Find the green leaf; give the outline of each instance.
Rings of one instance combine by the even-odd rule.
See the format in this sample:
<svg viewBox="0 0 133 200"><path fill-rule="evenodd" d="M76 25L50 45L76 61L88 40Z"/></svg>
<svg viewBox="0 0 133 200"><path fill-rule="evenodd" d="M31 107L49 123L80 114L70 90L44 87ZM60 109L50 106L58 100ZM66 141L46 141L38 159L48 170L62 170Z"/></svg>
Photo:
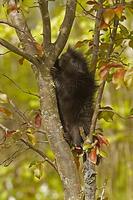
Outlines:
<svg viewBox="0 0 133 200"><path fill-rule="evenodd" d="M100 150L99 153L100 156L104 158L107 158L108 156L107 152Z"/></svg>
<svg viewBox="0 0 133 200"><path fill-rule="evenodd" d="M101 111L98 116L98 119L102 119L102 117L105 121L110 122L113 120L114 112L113 114L113 109L111 107L108 106L101 108L105 110L103 111Z"/></svg>
<svg viewBox="0 0 133 200"><path fill-rule="evenodd" d="M39 162L36 166L34 170L34 176L39 179L43 176L43 169L44 171L43 167L43 163L41 162Z"/></svg>
<svg viewBox="0 0 133 200"><path fill-rule="evenodd" d="M124 25L120 24L119 25L119 26L121 30L122 35L123 35L127 37L129 35L129 31L128 30Z"/></svg>
<svg viewBox="0 0 133 200"><path fill-rule="evenodd" d="M30 168L36 165L36 161L32 161L29 166L29 168Z"/></svg>
<svg viewBox="0 0 133 200"><path fill-rule="evenodd" d="M83 150L85 151L92 148L92 144L89 143L85 143L83 146Z"/></svg>

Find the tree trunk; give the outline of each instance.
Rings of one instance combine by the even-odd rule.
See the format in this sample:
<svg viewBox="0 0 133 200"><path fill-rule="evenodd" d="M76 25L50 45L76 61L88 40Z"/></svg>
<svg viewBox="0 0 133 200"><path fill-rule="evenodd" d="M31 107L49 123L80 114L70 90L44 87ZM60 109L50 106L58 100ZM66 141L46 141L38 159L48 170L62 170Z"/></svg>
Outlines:
<svg viewBox="0 0 133 200"><path fill-rule="evenodd" d="M95 165L88 160L86 160L84 164L84 182L85 196L85 200L95 200L96 186L96 176Z"/></svg>
<svg viewBox="0 0 133 200"><path fill-rule="evenodd" d="M44 73L39 75L39 85L41 100L41 104L42 116L44 131L45 131L52 150L54 152L57 165L59 174L61 178L64 188L64 199L67 200L81 200L82 198L81 196L80 179L76 165L74 161L74 159L69 146L66 142L63 137L63 132L59 118L56 104L56 100L54 92L53 82L48 69L50 69L51 64L49 60L48 62L44 62L46 63L40 68L45 68L45 75ZM50 60L52 59L47 59Z"/></svg>

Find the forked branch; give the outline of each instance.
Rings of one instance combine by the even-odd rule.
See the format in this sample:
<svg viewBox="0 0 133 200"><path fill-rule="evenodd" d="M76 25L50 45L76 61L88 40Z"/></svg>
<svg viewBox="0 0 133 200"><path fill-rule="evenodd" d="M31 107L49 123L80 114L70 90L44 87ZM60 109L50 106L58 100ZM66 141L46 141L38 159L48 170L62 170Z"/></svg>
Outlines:
<svg viewBox="0 0 133 200"><path fill-rule="evenodd" d="M77 1L75 0L67 0L66 5L66 9L64 19L61 25L59 30L59 34L57 39L55 43L55 52L57 56L61 53L66 43L70 33L73 23L75 16L76 7Z"/></svg>

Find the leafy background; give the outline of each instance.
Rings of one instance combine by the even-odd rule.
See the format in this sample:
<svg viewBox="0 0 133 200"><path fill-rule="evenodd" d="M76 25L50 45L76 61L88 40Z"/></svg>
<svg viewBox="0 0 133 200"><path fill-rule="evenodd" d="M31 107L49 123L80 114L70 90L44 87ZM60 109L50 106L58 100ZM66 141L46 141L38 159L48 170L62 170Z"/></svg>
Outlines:
<svg viewBox="0 0 133 200"><path fill-rule="evenodd" d="M29 200L59 200L63 199L63 189L58 174L47 164L42 162L40 157L32 152L31 150L26 150L21 147L21 144L17 144L9 139L4 146L0 144L0 149L1 153L0 158L1 165L6 158L10 157L17 148L24 150L18 155L8 167L0 166L0 200L20 200L24 199ZM97 196L101 194L103 187L105 187L106 199L115 200L133 200L133 144L132 119L126 119L122 118L117 115L113 115L113 120L108 114L99 120L98 124L103 130L110 143L109 147L105 149L108 155L97 168ZM12 53L8 53L0 56L0 92L7 94L9 98L13 100L18 107L30 117L33 117L34 113L39 109L39 101L37 97L25 93L25 91L37 94L38 92L38 86L30 65L25 59L22 64L20 58ZM117 85L111 82L113 81L108 82L105 89L102 104L102 106L110 106L120 115L126 117L130 114L131 109L133 106L132 100L133 96L131 83L128 87L118 81ZM75 22L68 43L72 46L77 43L77 49L83 51L89 62L90 58L90 51L88 51L88 43L84 42L86 40L91 42L94 28L94 18L83 16L81 7L78 5ZM36 40L41 44L42 38L42 29L41 18L38 10L34 6L34 2L30 0L25 0L21 5L29 25ZM121 44L125 44L125 49L121 56L129 68L132 68L132 61L133 49L128 45L129 40L124 40L124 36L126 31L132 31L133 22L132 21L132 13L127 9L124 14L128 18L122 24L127 29L122 31L123 38L118 46L117 50L119 53ZM64 12L64 3L60 0L56 1L51 1L49 6L52 20L52 40L55 40ZM20 45L13 29L5 25L0 24L0 37L8 40L17 45ZM0 122L11 128L17 128L20 124L19 118L17 118L15 114L12 119L8 118L2 113L0 115ZM42 143L46 140L45 136L38 136L38 146L43 150L53 159L53 155L47 143ZM7 18L6 7L0 4L0 19ZM109 40L107 31L103 32L103 37L105 41ZM8 50L0 47L0 54L2 54ZM85 1L80 1L82 5L86 7ZM97 85L99 82L99 76L97 72ZM107 50L102 47L102 51ZM89 4L87 8L91 8ZM119 89L115 88L119 85Z"/></svg>

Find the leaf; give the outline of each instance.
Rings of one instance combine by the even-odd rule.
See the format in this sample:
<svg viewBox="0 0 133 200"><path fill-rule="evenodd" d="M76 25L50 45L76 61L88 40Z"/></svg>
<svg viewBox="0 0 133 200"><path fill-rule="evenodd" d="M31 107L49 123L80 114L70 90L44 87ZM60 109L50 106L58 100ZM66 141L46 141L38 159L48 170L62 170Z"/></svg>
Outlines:
<svg viewBox="0 0 133 200"><path fill-rule="evenodd" d="M0 103L8 103L8 98L6 94L2 93L0 93Z"/></svg>
<svg viewBox="0 0 133 200"><path fill-rule="evenodd" d="M104 80L107 78L108 73L111 68L121 68L124 66L121 64L112 62L110 63L103 63L103 64L100 69L99 74L101 79Z"/></svg>
<svg viewBox="0 0 133 200"><path fill-rule="evenodd" d="M87 1L86 4L91 5L97 4L97 2L95 1Z"/></svg>
<svg viewBox="0 0 133 200"><path fill-rule="evenodd" d="M108 74L110 68L109 68L107 64L104 64L100 69L99 74L101 79L104 80L105 80Z"/></svg>
<svg viewBox="0 0 133 200"><path fill-rule="evenodd" d="M12 4L8 5L7 10L7 14L9 14L13 11L17 11L18 9L17 4L15 3L10 3Z"/></svg>
<svg viewBox="0 0 133 200"><path fill-rule="evenodd" d="M124 83L124 76L126 71L124 70L126 69L120 68L122 69L118 69L113 75L112 84L113 82L116 86L116 89L122 88L121 87Z"/></svg>
<svg viewBox="0 0 133 200"><path fill-rule="evenodd" d="M129 48L130 46L133 50L133 39L129 41Z"/></svg>
<svg viewBox="0 0 133 200"><path fill-rule="evenodd" d="M108 156L107 152L100 150L99 155L103 158L107 158Z"/></svg>
<svg viewBox="0 0 133 200"><path fill-rule="evenodd" d="M22 65L23 65L24 59L23 57L19 59L19 64Z"/></svg>
<svg viewBox="0 0 133 200"><path fill-rule="evenodd" d="M35 145L36 143L36 138L34 134L33 129L29 128L27 129L27 133L26 133L29 141L30 141L32 145Z"/></svg>
<svg viewBox="0 0 133 200"><path fill-rule="evenodd" d="M11 117L12 115L12 113L7 109L3 107L0 107L0 112L4 113L7 117Z"/></svg>
<svg viewBox="0 0 133 200"><path fill-rule="evenodd" d="M40 162L36 164L34 171L34 176L39 179L42 177L43 173L43 164L44 163Z"/></svg>
<svg viewBox="0 0 133 200"><path fill-rule="evenodd" d="M102 30L109 28L109 26L103 19L100 24L100 29L104 29Z"/></svg>
<svg viewBox="0 0 133 200"><path fill-rule="evenodd" d="M28 139L32 144L33 145L37 144L36 143L36 139L35 135L31 134L27 134L28 138Z"/></svg>
<svg viewBox="0 0 133 200"><path fill-rule="evenodd" d="M110 62L112 63L108 63L108 67L111 68L122 68L124 66L120 63Z"/></svg>
<svg viewBox="0 0 133 200"><path fill-rule="evenodd" d="M113 110L111 107L107 106L102 108L105 110L100 112L99 111L98 119L102 119L102 117L105 121L109 122L113 120L114 113L110 111L114 111Z"/></svg>
<svg viewBox="0 0 133 200"><path fill-rule="evenodd" d="M96 137L100 146L104 145L102 144L109 145L109 142L105 136L101 134L97 134Z"/></svg>
<svg viewBox="0 0 133 200"><path fill-rule="evenodd" d="M126 7L121 4L117 5L117 6L114 10L115 13L119 19L121 18L123 11L125 8Z"/></svg>
<svg viewBox="0 0 133 200"><path fill-rule="evenodd" d="M94 164L98 163L97 162L97 148L95 146L92 150L91 148L91 151L88 156L89 160Z"/></svg>
<svg viewBox="0 0 133 200"><path fill-rule="evenodd" d="M114 18L115 12L114 14L114 9L110 8L108 8L104 10L103 13L103 18L105 23L108 24L109 24L109 22Z"/></svg>
<svg viewBox="0 0 133 200"><path fill-rule="evenodd" d="M120 24L119 23L120 30L121 28L121 33L127 37L129 35L129 31L128 30L124 25Z"/></svg>
<svg viewBox="0 0 133 200"><path fill-rule="evenodd" d="M92 148L92 144L88 143L84 143L83 146L83 150L85 151Z"/></svg>
<svg viewBox="0 0 133 200"><path fill-rule="evenodd" d="M36 128L40 128L41 126L42 119L41 114L40 112L36 114L35 119L35 126Z"/></svg>
<svg viewBox="0 0 133 200"><path fill-rule="evenodd" d="M36 165L36 161L32 161L29 166L29 168L30 168Z"/></svg>

